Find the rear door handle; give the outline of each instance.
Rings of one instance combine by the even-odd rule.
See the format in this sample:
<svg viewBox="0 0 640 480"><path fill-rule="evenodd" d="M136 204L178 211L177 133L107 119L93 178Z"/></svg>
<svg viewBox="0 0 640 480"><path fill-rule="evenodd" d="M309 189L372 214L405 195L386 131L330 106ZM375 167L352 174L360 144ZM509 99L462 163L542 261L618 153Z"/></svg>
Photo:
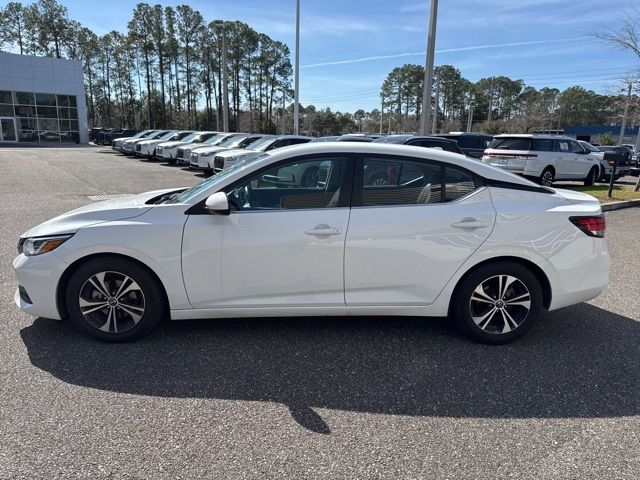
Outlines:
<svg viewBox="0 0 640 480"><path fill-rule="evenodd" d="M341 229L330 227L328 225L322 224L323 225L318 225L314 228L303 232L308 235L318 236L333 235L338 235L341 233Z"/></svg>
<svg viewBox="0 0 640 480"><path fill-rule="evenodd" d="M452 224L451 226L455 228L483 228L489 226L486 222L474 220L469 220L471 221L463 221Z"/></svg>

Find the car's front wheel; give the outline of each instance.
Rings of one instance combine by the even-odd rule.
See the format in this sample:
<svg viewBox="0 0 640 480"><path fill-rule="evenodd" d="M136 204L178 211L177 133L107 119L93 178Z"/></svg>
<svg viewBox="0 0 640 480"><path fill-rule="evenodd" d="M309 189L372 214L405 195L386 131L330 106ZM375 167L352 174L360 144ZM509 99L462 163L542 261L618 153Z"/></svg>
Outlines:
<svg viewBox="0 0 640 480"><path fill-rule="evenodd" d="M454 321L465 334L477 341L490 344L504 344L521 337L533 326L540 316L543 306L543 295L540 283L534 274L524 266L516 263L498 262L480 266L465 277L456 290L452 303L451 313Z"/></svg>
<svg viewBox="0 0 640 480"><path fill-rule="evenodd" d="M597 180L599 175L599 171L597 167L592 167L592 168L589 172L588 176L585 178L584 183L585 186L592 186Z"/></svg>
<svg viewBox="0 0 640 480"><path fill-rule="evenodd" d="M101 340L114 342L134 340L148 334L162 319L166 311L164 297L157 280L145 269L133 262L118 257L103 257L90 260L80 266L72 275L68 283L66 294L66 304L70 319L77 328Z"/></svg>

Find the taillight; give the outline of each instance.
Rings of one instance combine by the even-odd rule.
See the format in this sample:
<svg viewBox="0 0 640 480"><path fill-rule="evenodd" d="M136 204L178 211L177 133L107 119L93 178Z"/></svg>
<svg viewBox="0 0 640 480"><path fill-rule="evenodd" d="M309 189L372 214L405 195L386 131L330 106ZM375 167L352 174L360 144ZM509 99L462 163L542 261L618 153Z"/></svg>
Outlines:
<svg viewBox="0 0 640 480"><path fill-rule="evenodd" d="M569 217L569 220L578 228L588 236L601 238L605 237L606 223L604 215L600 215L596 216L575 216Z"/></svg>

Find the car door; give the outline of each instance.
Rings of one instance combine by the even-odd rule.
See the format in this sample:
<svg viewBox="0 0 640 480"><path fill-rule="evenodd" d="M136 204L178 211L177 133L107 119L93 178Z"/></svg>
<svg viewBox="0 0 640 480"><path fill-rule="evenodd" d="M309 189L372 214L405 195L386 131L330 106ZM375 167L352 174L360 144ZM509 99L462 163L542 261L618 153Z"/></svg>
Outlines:
<svg viewBox="0 0 640 480"><path fill-rule="evenodd" d="M572 178L578 179L582 179L586 178L594 164L593 157L589 156L587 151L576 141L570 139L569 144L570 151L573 153L572 166Z"/></svg>
<svg viewBox="0 0 640 480"><path fill-rule="evenodd" d="M358 158L354 175L354 196L345 249L345 298L348 306L367 305L425 305L433 302L449 280L460 267L486 239L492 230L495 216L488 189L469 171L447 164L399 156L366 155Z"/></svg>
<svg viewBox="0 0 640 480"><path fill-rule="evenodd" d="M555 179L561 179L574 178L575 172L575 153L571 152L569 141L564 139L558 139L556 143L557 147L557 153L556 172Z"/></svg>
<svg viewBox="0 0 640 480"><path fill-rule="evenodd" d="M193 214L189 216L184 229L183 242L183 277L190 303L196 308L249 307L344 306L344 244L350 212L349 205L352 180L353 158L342 155L295 157L253 173L225 189L232 207L230 215ZM300 173L312 166L319 169L315 184L302 186Z"/></svg>

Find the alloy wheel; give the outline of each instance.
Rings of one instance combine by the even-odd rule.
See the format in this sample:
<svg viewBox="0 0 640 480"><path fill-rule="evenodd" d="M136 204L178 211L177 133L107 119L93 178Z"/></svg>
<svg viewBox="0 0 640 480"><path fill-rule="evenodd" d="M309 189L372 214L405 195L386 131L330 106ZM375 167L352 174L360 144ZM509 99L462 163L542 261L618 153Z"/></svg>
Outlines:
<svg viewBox="0 0 640 480"><path fill-rule="evenodd" d="M541 183L544 186L550 187L552 185L553 181L553 174L552 172L547 170L543 174Z"/></svg>
<svg viewBox="0 0 640 480"><path fill-rule="evenodd" d="M531 296L529 290L523 282L514 276L510 275L496 275L484 280L474 289L469 302L469 309L471 317L476 326L487 333L496 334L504 334L513 331L525 321L531 309Z"/></svg>
<svg viewBox="0 0 640 480"><path fill-rule="evenodd" d="M145 299L143 291L136 281L123 273L112 271L102 271L91 276L81 287L78 300L81 313L86 321L95 328L106 333L120 333L125 332L135 327L141 319L145 311Z"/></svg>

